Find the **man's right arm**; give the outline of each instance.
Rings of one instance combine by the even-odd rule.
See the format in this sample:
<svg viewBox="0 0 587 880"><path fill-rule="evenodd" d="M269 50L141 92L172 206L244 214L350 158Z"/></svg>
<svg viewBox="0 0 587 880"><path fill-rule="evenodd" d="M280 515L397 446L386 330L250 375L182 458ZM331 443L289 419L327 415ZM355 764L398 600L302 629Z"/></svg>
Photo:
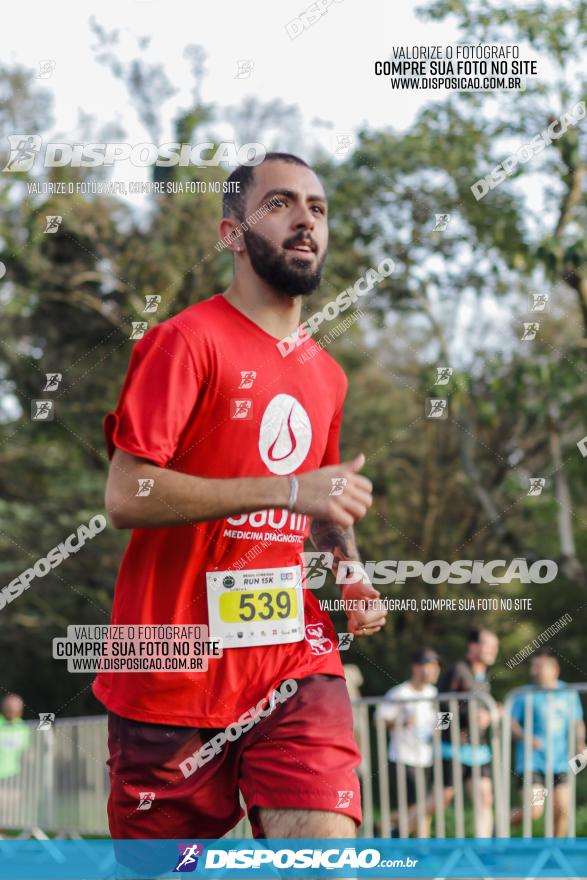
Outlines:
<svg viewBox="0 0 587 880"><path fill-rule="evenodd" d="M113 526L119 529L179 526L272 508L287 508L290 491L289 479L285 476L228 478L216 479L194 476L158 466L116 448L112 457L106 490L106 508ZM295 512L330 520L344 527L350 526L365 515L372 502L372 485L368 479L356 473L365 461L361 455L353 461L325 467L298 476L299 486L298 498L294 508ZM331 495L332 479L344 476L347 480L345 492L337 496ZM137 495L142 480L153 480L148 494Z"/></svg>

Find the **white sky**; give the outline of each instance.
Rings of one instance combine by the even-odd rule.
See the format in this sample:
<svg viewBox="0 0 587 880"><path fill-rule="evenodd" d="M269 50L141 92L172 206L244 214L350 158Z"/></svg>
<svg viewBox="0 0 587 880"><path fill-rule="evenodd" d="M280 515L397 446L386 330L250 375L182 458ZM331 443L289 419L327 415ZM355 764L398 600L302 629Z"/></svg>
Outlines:
<svg viewBox="0 0 587 880"><path fill-rule="evenodd" d="M460 41L454 24L423 22L414 12L426 0L366 0L332 0L326 14L292 41L284 27L310 5L303 0L247 0L226 0L218 5L190 3L180 0L103 0L99 3L78 2L59 7L41 0L20 4L12 4L4 14L0 45L4 65L23 64L37 73L41 59L51 59L57 64L51 78L36 81L53 95L55 124L49 139L71 141L80 139L78 120L81 111L94 117L96 127L117 120L126 131L125 139L133 145L150 139L121 81L115 78L108 67L97 62L92 47L97 42L89 23L94 16L104 30L121 32L115 54L125 62L140 56L136 38L149 35L152 41L144 56L149 62L161 63L178 93L163 104L161 141L174 140L172 121L177 112L190 106L193 83L189 60L183 56L186 45L202 45L207 55L202 100L215 106L232 106L251 94L264 103L276 99L298 106L302 114L304 142L297 150L306 155L317 142L332 151L338 132L352 132L365 121L372 128L407 129L423 104L446 99L446 91L417 92L392 90L387 77L373 75L373 61L390 59L393 46L446 45ZM114 179L148 179L148 171L118 162ZM237 79L237 62L247 59L255 65L249 78ZM231 137L228 127L215 126L221 137ZM315 119L331 122L331 129L315 124ZM535 57L533 53L522 50L523 57ZM544 63L540 63L541 74L547 74Z"/></svg>
<svg viewBox="0 0 587 880"><path fill-rule="evenodd" d="M410 93L392 92L385 77L373 76L373 60L389 58L392 45L454 43L457 31L445 24L427 24L415 17L413 0L385 3L360 0L333 2L324 16L295 40L289 39L284 26L309 6L302 0L283 0L277 4L264 0L226 0L216 5L189 4L183 0L103 0L99 3L78 2L60 6L38 1L13 5L4 13L1 39L3 63L23 63L37 70L40 59L54 59L57 68L50 79L41 82L55 95L56 131L75 130L80 108L105 123L118 115L133 141L145 140L145 133L129 103L124 85L94 59L89 19L93 15L106 30L121 30L121 54L125 61L137 54L135 36L153 36L147 57L161 62L180 93L169 101L169 107L188 106L191 75L183 51L187 44L201 44L207 53L204 101L229 105L252 93L264 102L276 98L299 106L308 125L314 117L332 121L337 131L350 131L366 119L372 127L406 127L426 98ZM250 79L235 79L239 59L251 59L255 65Z"/></svg>
<svg viewBox="0 0 587 880"><path fill-rule="evenodd" d="M303 0L247 0L226 0L218 5L189 3L184 0L105 0L98 3L78 2L61 5L37 1L12 5L4 12L0 44L4 65L23 64L37 72L41 59L53 59L57 65L50 79L37 81L53 95L55 123L49 139L67 140L79 139L78 117L81 111L94 117L96 126L119 120L126 132L126 140L133 144L150 140L135 111L124 84L113 76L108 67L97 62L91 47L97 42L88 23L93 15L106 31L120 30L120 42L114 52L125 62L139 56L136 37L149 36L153 39L144 57L149 61L161 63L178 93L164 105L162 141L174 139L172 120L179 110L191 106L192 74L184 50L187 45L201 45L206 53L206 75L202 95L204 102L222 106L233 105L251 94L264 103L278 98L300 108L304 125L305 153L318 142L331 151L337 132L350 132L365 122L372 128L406 129L424 103L447 98L444 91L423 93L392 91L387 78L373 76L373 62L390 58L393 45L450 45L460 40L454 25L426 23L415 16L415 8L425 0L343 0L332 2L324 16L292 41L284 26L310 5ZM117 166L112 178L148 180L151 170L122 163ZM250 79L236 79L238 60L250 59L254 66ZM540 217L538 187L531 186L526 193L536 215ZM317 126L311 122L317 118L332 123L332 130ZM127 198L138 205L143 201L139 196ZM536 57L524 50L523 57Z"/></svg>

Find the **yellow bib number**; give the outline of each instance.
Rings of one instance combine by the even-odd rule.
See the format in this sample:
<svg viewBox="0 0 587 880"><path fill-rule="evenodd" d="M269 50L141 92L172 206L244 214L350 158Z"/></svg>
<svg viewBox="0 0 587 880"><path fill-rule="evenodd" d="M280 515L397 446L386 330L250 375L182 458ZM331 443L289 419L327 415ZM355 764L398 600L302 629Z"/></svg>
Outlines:
<svg viewBox="0 0 587 880"><path fill-rule="evenodd" d="M266 590L227 592L220 596L220 618L227 623L272 621L277 619L284 620L297 617L297 594L295 589L274 589Z"/></svg>

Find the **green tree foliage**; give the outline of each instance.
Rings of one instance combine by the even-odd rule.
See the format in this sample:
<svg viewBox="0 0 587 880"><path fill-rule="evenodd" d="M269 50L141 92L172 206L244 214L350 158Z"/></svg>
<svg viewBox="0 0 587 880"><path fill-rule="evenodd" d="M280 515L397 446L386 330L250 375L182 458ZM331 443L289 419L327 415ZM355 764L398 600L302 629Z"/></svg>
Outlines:
<svg viewBox="0 0 587 880"><path fill-rule="evenodd" d="M537 161L478 202L469 187L507 154L501 144L515 136L523 142L585 93L581 76L568 76L567 67L583 48L562 29L574 20L561 9L542 27L543 4L530 16L504 8L440 1L429 6L429 16L457 15L466 38L497 38L496 29L553 55L562 69L555 89L538 85L529 95L499 95L500 114L486 113L491 95L455 95L425 108L407 132L362 129L351 152L341 161L322 153L313 157L330 195L331 248L323 285L306 309L313 312L386 256L394 259L397 269L359 303L366 316L327 348L347 370L350 382L342 438L344 457L363 449L375 491L374 509L356 530L364 559L556 559L561 573L553 585L463 586L421 584L382 586L383 596L449 597L502 595L533 598L533 612L394 613L384 634L357 642L346 657L362 666L366 692L379 693L406 677L410 650L432 643L447 661L463 653L466 630L482 622L496 627L503 644L494 679L499 693L526 680L526 664L509 671L504 661L567 611L574 621L553 643L569 679L587 678L581 641L584 625L587 500L584 462L576 447L585 428L585 197L581 181L585 150L579 129L551 145ZM141 212L112 197L26 194L32 175L21 172L0 177L0 259L8 269L1 281L2 341L0 348L0 571L4 585L102 508L107 462L102 436L102 416L115 405L133 344L129 338L133 321L157 322L227 287L231 276L231 256L215 249L221 200L215 195L156 195ZM49 710L66 715L102 711L89 692L90 676L68 676L64 665L51 660L51 642L70 623L107 623L117 568L128 535L108 529L0 612L4 687L23 693L30 713ZM210 140L215 121L230 118L252 139L287 149L302 141L294 109L248 101L239 114L202 104L203 53L190 47L194 86L192 106L174 108L175 139L182 141ZM148 133L161 132L160 105L175 95L161 68L149 68L140 57L127 66L116 55L116 37L95 27L98 56L128 89ZM51 104L28 70L0 70L0 137L16 131L50 132ZM31 422L30 400L42 398L46 372L62 372L54 422ZM521 341L530 292L549 291L552 303L535 342ZM544 175L544 211L530 218L523 179L539 169ZM223 169L178 168L166 170L165 180L222 180ZM87 168L45 171L47 181L83 181ZM447 397L448 419L426 418L427 398ZM546 477L542 496L527 496L530 477ZM44 234L46 215L63 216L58 233ZM144 315L145 295L162 297L157 314ZM448 386L436 385L437 367L454 369ZM451 214L446 232L434 231L436 214ZM100 140L91 119L84 118L85 138ZM574 2L574 16L580 21L585 4ZM336 596L332 583L320 595Z"/></svg>

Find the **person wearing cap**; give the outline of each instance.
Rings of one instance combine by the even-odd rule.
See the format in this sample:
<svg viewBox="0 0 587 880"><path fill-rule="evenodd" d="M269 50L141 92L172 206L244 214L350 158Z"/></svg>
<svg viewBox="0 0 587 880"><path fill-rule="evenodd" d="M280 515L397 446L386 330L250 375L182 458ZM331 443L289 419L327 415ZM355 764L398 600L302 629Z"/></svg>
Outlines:
<svg viewBox="0 0 587 880"><path fill-rule="evenodd" d="M389 771L390 791L397 793L397 783L398 765L405 765L408 809L408 828L410 832L418 830L418 837L429 837L433 802L427 797L431 787L433 758L433 732L436 722L435 698L437 694L436 684L440 671L439 657L433 650L424 649L415 653L412 658L410 679L390 689L377 709L376 718L384 721L390 730L389 751ZM425 782L425 818L418 828L417 813L417 790L416 783L418 768L422 768ZM397 822L397 814L393 814L392 821Z"/></svg>

